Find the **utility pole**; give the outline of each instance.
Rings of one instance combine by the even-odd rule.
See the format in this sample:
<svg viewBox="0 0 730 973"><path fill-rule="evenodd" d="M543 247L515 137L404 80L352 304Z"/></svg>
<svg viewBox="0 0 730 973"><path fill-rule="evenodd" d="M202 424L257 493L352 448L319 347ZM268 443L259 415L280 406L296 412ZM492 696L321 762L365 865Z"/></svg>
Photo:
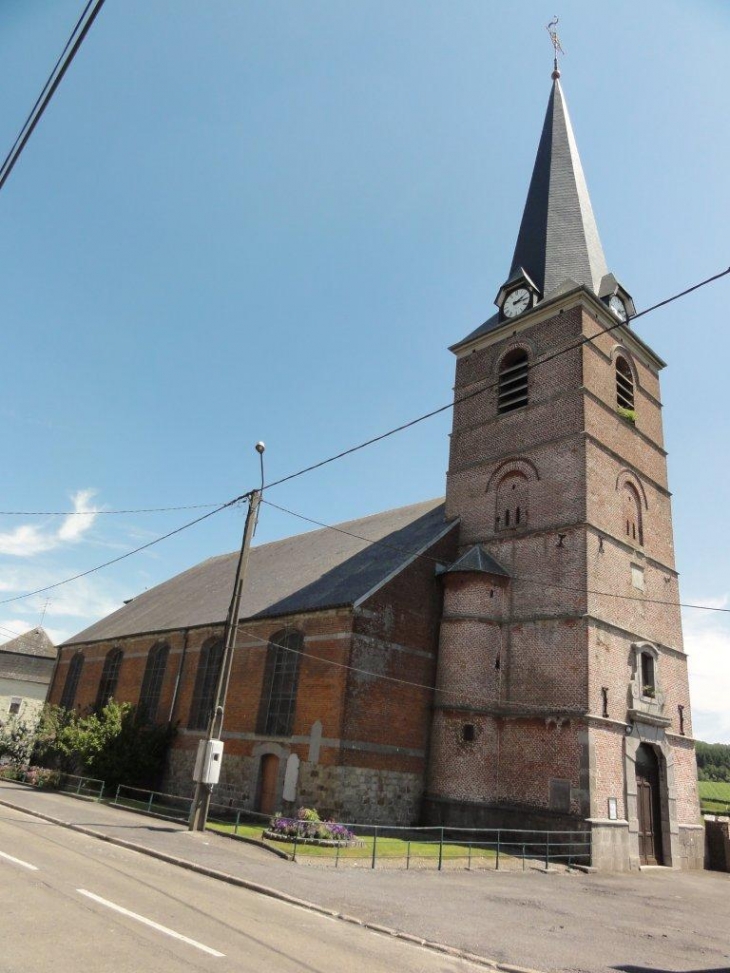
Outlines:
<svg viewBox="0 0 730 973"><path fill-rule="evenodd" d="M220 741L222 731L226 701L238 628L241 600L248 564L251 541L254 535L263 488L263 455L266 445L260 441L255 447L260 456L262 486L246 495L249 503L231 599L224 629L224 649L216 687L215 704L210 715L205 740L199 744L209 747L212 741ZM203 780L197 780L188 825L190 831L205 831L214 785Z"/></svg>

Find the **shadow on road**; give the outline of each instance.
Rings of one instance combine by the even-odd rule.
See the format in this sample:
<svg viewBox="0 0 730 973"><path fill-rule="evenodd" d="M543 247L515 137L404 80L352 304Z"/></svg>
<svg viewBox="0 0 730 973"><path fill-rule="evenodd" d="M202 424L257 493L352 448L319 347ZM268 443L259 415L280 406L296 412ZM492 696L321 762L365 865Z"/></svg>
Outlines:
<svg viewBox="0 0 730 973"><path fill-rule="evenodd" d="M625 965L613 967L613 968L624 973L678 973L678 971L672 971L661 968L643 966ZM681 971L681 973L730 973L730 967L725 966L720 968L706 968L702 969Z"/></svg>

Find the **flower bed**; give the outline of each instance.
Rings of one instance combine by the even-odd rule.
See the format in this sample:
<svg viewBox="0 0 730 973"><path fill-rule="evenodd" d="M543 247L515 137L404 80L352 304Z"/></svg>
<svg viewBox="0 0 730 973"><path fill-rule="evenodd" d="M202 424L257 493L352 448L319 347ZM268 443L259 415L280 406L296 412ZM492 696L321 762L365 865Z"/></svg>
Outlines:
<svg viewBox="0 0 730 973"><path fill-rule="evenodd" d="M21 783L25 783L39 788L52 789L57 789L60 785L60 772L39 767L34 766L18 768L17 767L5 766L0 771L0 777L7 780L13 780Z"/></svg>
<svg viewBox="0 0 730 973"><path fill-rule="evenodd" d="M344 826L333 821L321 821L317 812L313 809L301 808L296 819L277 815L272 818L268 828L264 830L263 837L270 840L278 841L320 845L327 847L348 846L354 843L356 836Z"/></svg>

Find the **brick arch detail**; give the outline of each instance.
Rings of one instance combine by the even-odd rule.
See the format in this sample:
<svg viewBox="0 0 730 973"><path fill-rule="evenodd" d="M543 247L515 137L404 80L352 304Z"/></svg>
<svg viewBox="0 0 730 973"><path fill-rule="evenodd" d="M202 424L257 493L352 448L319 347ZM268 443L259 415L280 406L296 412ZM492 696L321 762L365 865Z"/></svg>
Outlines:
<svg viewBox="0 0 730 973"><path fill-rule="evenodd" d="M513 473L521 473L529 482L541 480L537 468L533 462L524 458L514 457L503 461L493 472L489 478L485 492L489 493L495 490L499 482L507 476Z"/></svg>
<svg viewBox="0 0 730 973"><path fill-rule="evenodd" d="M494 377L498 378L503 361L505 357L516 350L521 350L525 351L529 359L533 359L536 355L536 350L534 344L529 339L521 338L520 339L509 343L497 358L493 369Z"/></svg>
<svg viewBox="0 0 730 973"><path fill-rule="evenodd" d="M644 509L648 510L648 498L643 484L639 477L634 472L627 468L623 468L617 476L615 490L619 491L627 484L633 486L643 503Z"/></svg>
<svg viewBox="0 0 730 973"><path fill-rule="evenodd" d="M618 357L624 358L632 374L635 388L641 388L638 370L635 363L634 358L630 351L624 345L616 343L611 350L611 360L614 366Z"/></svg>

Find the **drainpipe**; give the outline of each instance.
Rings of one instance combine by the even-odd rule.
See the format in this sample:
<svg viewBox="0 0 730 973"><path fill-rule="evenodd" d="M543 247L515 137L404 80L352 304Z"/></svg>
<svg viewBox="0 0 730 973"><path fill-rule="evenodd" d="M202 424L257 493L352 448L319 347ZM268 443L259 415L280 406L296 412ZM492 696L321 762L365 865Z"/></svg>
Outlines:
<svg viewBox="0 0 730 973"><path fill-rule="evenodd" d="M181 656L176 678L170 710L168 722L172 725L178 698L180 685L187 651L188 643L189 629L183 629L183 643Z"/></svg>

